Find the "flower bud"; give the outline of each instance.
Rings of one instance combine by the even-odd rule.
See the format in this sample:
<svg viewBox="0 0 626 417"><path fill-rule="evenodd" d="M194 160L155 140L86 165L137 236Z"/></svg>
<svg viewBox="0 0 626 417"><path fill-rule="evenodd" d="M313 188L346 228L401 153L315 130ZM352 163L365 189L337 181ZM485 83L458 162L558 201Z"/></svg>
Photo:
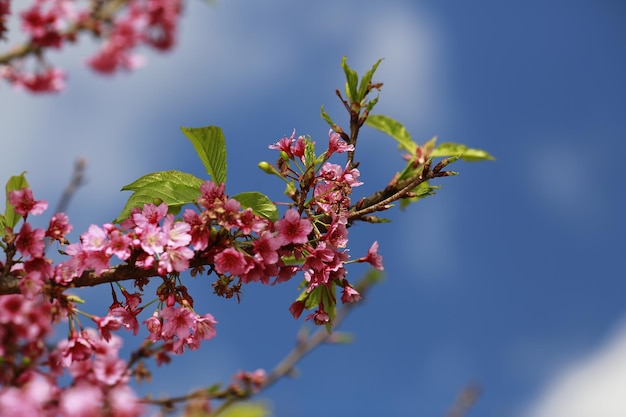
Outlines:
<svg viewBox="0 0 626 417"><path fill-rule="evenodd" d="M267 162L263 161L258 164L259 168L266 173L269 174L280 176L279 172L278 172L274 166Z"/></svg>

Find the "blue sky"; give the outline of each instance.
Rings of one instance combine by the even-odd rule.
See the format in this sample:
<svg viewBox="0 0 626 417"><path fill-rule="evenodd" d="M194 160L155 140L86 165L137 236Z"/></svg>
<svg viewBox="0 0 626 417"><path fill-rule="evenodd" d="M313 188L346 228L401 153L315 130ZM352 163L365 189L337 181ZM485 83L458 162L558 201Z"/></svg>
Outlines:
<svg viewBox="0 0 626 417"><path fill-rule="evenodd" d="M89 72L82 64L94 47L88 39L52 58L69 70L68 90L57 96L37 97L0 86L0 118L3 150L2 179L26 170L37 197L56 203L78 156L88 158L88 183L76 196L68 213L78 232L113 219L128 197L118 189L143 174L173 168L204 176L202 167L178 126L221 125L226 136L229 155L228 193L256 190L275 195L281 184L259 173L255 163L276 157L266 146L295 129L324 142L328 127L318 116L322 103L336 121L346 121L333 90L343 88L342 55L361 74L379 58L385 58L375 78L385 83L376 111L401 120L418 143L433 137L485 149L497 157L497 162L455 165L461 175L441 181L439 194L405 210L389 212L392 224L358 226L351 231L354 257L365 252L373 240L379 240L388 278L348 320L344 329L356 335L352 345L323 347L302 361L300 378L282 381L266 393L276 416L442 416L461 388L470 381L480 382L484 392L470 415L515 417L590 416L609 417L626 414L626 284L623 270L625 197L620 162L626 150L626 29L623 24L626 8L620 1L467 2L457 1L284 1L248 2L237 0L210 3L188 0L177 49L163 56L147 52L148 66L133 73L104 79ZM211 295L207 277L194 281L196 301L219 320L218 337L197 353L179 358L141 392L178 393L226 379L238 369L272 368L290 348L300 323L293 320L286 309L297 294L295 282L276 287L249 286L240 305ZM365 194L384 186L402 162L393 141L372 130L363 131L358 154ZM95 310L104 309L110 302L94 291L85 293ZM362 271L354 267L349 276L355 280Z"/></svg>

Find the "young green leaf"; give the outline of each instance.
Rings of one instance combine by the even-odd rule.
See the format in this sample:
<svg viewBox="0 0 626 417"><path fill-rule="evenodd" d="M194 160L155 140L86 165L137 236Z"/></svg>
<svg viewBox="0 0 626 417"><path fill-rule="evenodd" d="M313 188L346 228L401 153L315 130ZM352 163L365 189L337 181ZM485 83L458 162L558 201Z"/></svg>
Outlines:
<svg viewBox="0 0 626 417"><path fill-rule="evenodd" d="M429 185L428 181L421 183L418 186L411 190L416 196L408 198L404 198L400 200L400 208L403 210L411 204L421 199L434 195L436 190L441 188L441 186L433 186Z"/></svg>
<svg viewBox="0 0 626 417"><path fill-rule="evenodd" d="M169 213L177 213L182 206L195 202L200 195L199 189L203 182L203 180L187 173L172 170L150 173L123 187L121 191L133 191L120 215L114 222L119 223L130 215L132 208L141 208L146 204L164 202L168 205Z"/></svg>
<svg viewBox="0 0 626 417"><path fill-rule="evenodd" d="M399 145L399 149L404 149L412 155L415 155L417 144L413 142L410 135L404 126L399 122L387 116L381 115L371 115L366 119L366 124L389 135L397 141Z"/></svg>
<svg viewBox="0 0 626 417"><path fill-rule="evenodd" d="M370 83L375 72L377 68L382 61L380 58L373 66L370 70L365 73L362 78L359 86L358 95L358 100L354 101L362 101L365 97L369 83Z"/></svg>
<svg viewBox="0 0 626 417"><path fill-rule="evenodd" d="M214 126L208 126L199 128L191 128L181 127L181 130L192 143L206 170L216 184L220 184L226 182L226 149L225 140L221 128Z"/></svg>
<svg viewBox="0 0 626 417"><path fill-rule="evenodd" d="M333 281L330 286L331 287L322 286L323 290L322 301L324 305L324 310L328 315L331 323L333 322L336 316L336 299L335 295L336 289L336 285Z"/></svg>
<svg viewBox="0 0 626 417"><path fill-rule="evenodd" d="M487 152L483 150L469 148L465 145L453 143L441 143L432 151L431 156L434 157L438 157L461 156L462 160L474 162L473 161L495 160L495 158Z"/></svg>
<svg viewBox="0 0 626 417"><path fill-rule="evenodd" d="M317 287L316 287L311 291L309 293L307 298L306 299L305 304L305 308L308 309L312 309L317 307L322 299L322 297L325 286L321 285Z"/></svg>
<svg viewBox="0 0 626 417"><path fill-rule="evenodd" d="M379 99L379 97L375 97L375 98L368 101L366 107L366 109L368 113L371 112L374 107L377 103Z"/></svg>
<svg viewBox="0 0 626 417"><path fill-rule="evenodd" d="M350 102L359 102L357 93L358 75L353 69L348 66L347 62L347 58L348 57L344 56L341 64L346 76L346 94Z"/></svg>
<svg viewBox="0 0 626 417"><path fill-rule="evenodd" d="M307 166L314 165L317 158L315 152L315 145L311 138L307 136L305 140L305 148L304 155Z"/></svg>
<svg viewBox="0 0 626 417"><path fill-rule="evenodd" d="M332 129L334 125L335 125L328 113L325 110L323 104L321 107L321 117L329 124Z"/></svg>
<svg viewBox="0 0 626 417"><path fill-rule="evenodd" d="M266 417L270 415L270 411L268 405L258 402L240 402L229 406L220 412L220 417ZM198 416L203 415L209 416L211 414L198 414ZM195 416L196 414L192 414Z"/></svg>
<svg viewBox="0 0 626 417"><path fill-rule="evenodd" d="M26 172L24 171L19 175L10 177L5 187L6 193L6 201L4 221L5 221L5 227L9 227L11 228L15 227L21 218L21 215L19 215L15 212L14 207L10 204L8 196L11 191L20 190L24 188L30 188L29 184L25 177ZM4 226L2 230L4 236Z"/></svg>
<svg viewBox="0 0 626 417"><path fill-rule="evenodd" d="M231 197L240 203L243 208L250 208L256 215L264 217L274 222L279 219L279 213L277 208L269 198L263 194L258 192L244 192Z"/></svg>

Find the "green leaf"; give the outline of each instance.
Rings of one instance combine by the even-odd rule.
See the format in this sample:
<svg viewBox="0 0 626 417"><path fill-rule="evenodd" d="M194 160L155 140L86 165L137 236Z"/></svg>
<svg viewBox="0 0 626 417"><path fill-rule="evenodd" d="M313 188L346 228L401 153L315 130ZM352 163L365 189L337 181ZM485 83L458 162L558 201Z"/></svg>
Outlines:
<svg viewBox="0 0 626 417"><path fill-rule="evenodd" d="M346 76L346 93L348 97L350 102L359 102L357 94L358 74L352 69L348 66L347 62L347 58L348 57L344 56L341 64Z"/></svg>
<svg viewBox="0 0 626 417"><path fill-rule="evenodd" d="M24 188L30 188L29 184L25 177L26 170L19 175L10 177L5 187L6 193L6 202L4 219L5 223L5 227L9 227L11 228L15 227L21 218L21 216L15 212L14 207L10 204L9 199L9 194L11 191L20 190ZM4 226L2 229L2 237L4 234Z"/></svg>
<svg viewBox="0 0 626 417"><path fill-rule="evenodd" d="M251 209L256 215L264 217L273 222L279 219L279 213L277 208L273 202L268 197L261 193L257 192L244 192L231 197L240 203L242 207Z"/></svg>
<svg viewBox="0 0 626 417"><path fill-rule="evenodd" d="M486 151L478 149L473 149L461 144L451 143L441 143L435 148L431 154L432 157L438 157L461 156L462 160L474 162L473 161L495 160L495 158Z"/></svg>
<svg viewBox="0 0 626 417"><path fill-rule="evenodd" d="M333 281L330 286L331 287L322 286L323 290L322 300L324 305L324 310L328 315L331 323L333 322L336 316L337 309L336 306L336 298L335 294L336 290L336 285Z"/></svg>
<svg viewBox="0 0 626 417"><path fill-rule="evenodd" d="M4 237L6 233L6 221L5 216L4 214L0 214L0 238Z"/></svg>
<svg viewBox="0 0 626 417"><path fill-rule="evenodd" d="M412 140L410 135L404 126L397 121L387 116L381 115L371 115L366 119L366 124L389 135L399 143L399 149L403 149L415 156L415 152L418 145Z"/></svg>
<svg viewBox="0 0 626 417"><path fill-rule="evenodd" d="M325 110L323 104L321 107L321 117L329 124L332 129L335 125L328 113Z"/></svg>
<svg viewBox="0 0 626 417"><path fill-rule="evenodd" d="M304 156L307 167L312 166L315 164L317 158L315 152L315 145L311 138L307 136L305 139L305 145Z"/></svg>
<svg viewBox="0 0 626 417"><path fill-rule="evenodd" d="M425 198L429 196L435 195L435 190L440 189L442 186L431 186L428 181L421 183L416 187L411 190L417 196L408 198L403 198L400 202L400 208L403 210L411 204L421 199Z"/></svg>
<svg viewBox="0 0 626 417"><path fill-rule="evenodd" d="M378 97L375 98L367 102L366 109L368 113L371 112L371 111L377 103L379 99Z"/></svg>
<svg viewBox="0 0 626 417"><path fill-rule="evenodd" d="M381 271L374 268L370 268L356 285L357 290L359 290L363 287L370 288L374 285L382 283L384 280L384 273Z"/></svg>
<svg viewBox="0 0 626 417"><path fill-rule="evenodd" d="M146 204L158 204L163 201L168 205L169 213L177 213L181 207L187 204L194 203L200 195L199 189L203 182L203 180L187 173L173 170L151 173L143 176L132 183L123 187L121 191L133 191L122 212L114 222L119 223L129 216L133 208L141 208Z"/></svg>
<svg viewBox="0 0 626 417"><path fill-rule="evenodd" d="M362 78L359 86L358 95L358 100L354 101L360 101L364 99L367 91L368 86L371 81L374 74L377 68L382 61L380 58L373 66L370 70L365 73Z"/></svg>
<svg viewBox="0 0 626 417"><path fill-rule="evenodd" d="M314 288L308 295L305 302L305 309L311 309L315 308L319 305L322 300L323 293L325 286L321 285Z"/></svg>
<svg viewBox="0 0 626 417"><path fill-rule="evenodd" d="M263 403L257 402L237 402L229 406L219 413L220 417L265 417L269 416L270 412L269 407Z"/></svg>
<svg viewBox="0 0 626 417"><path fill-rule="evenodd" d="M181 127L181 130L192 143L206 170L216 184L223 184L226 180L226 149L225 140L221 128L214 126L208 126L199 128L191 128Z"/></svg>

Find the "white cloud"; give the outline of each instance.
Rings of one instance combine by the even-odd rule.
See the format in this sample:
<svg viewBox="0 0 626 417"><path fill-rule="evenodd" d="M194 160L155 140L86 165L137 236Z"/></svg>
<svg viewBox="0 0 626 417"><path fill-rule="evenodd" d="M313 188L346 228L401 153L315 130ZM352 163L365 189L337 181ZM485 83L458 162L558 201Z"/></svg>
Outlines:
<svg viewBox="0 0 626 417"><path fill-rule="evenodd" d="M442 119L443 78L441 77L443 62L441 29L436 19L425 12L401 7L383 7L371 18L369 27L364 31L364 35L359 41L354 57L354 67L368 69L378 58L385 58L377 71L374 81L384 81L380 107L377 109L407 125L411 124L421 126L425 123L435 124Z"/></svg>
<svg viewBox="0 0 626 417"><path fill-rule="evenodd" d="M593 353L567 366L550 381L540 398L535 404L530 407L524 417L553 417L557 416L578 417L623 417L626 413L626 323L616 329L609 339Z"/></svg>
<svg viewBox="0 0 626 417"><path fill-rule="evenodd" d="M95 202L110 215L124 198L117 191L123 185L154 168L149 164L170 149L170 135L177 135L177 126L153 128L159 114L190 105L190 98L202 94L216 99L205 101L207 117L224 108L236 108L237 103L253 94L268 93L286 77L318 73L321 69L310 65L324 65L323 72L341 76L338 62L326 69L328 59L335 60L334 52L339 51L353 57L353 66L366 69L381 56L387 57L380 69L381 78L387 81L384 99L393 109L394 116L404 120L426 110L433 101L433 76L438 61L434 51L437 37L434 24L403 2L383 7L352 2L337 5L311 4L296 7L282 1L271 7L234 1L206 5L200 2L189 2L182 22L179 45L169 54L148 53L148 66L129 74L120 74L111 78L94 75L83 64L95 50L95 43L87 37L51 56L53 62L67 70L70 77L67 90L58 96L37 97L2 86L0 97L0 119L3 129L0 144L11 157L5 159L0 169L0 181L26 169L37 196L42 197L40 189L46 190L48 199L53 199L67 182L75 159L84 155L88 160L89 185L80 191L91 207L74 206L81 213L91 212ZM371 24L361 32L350 31L343 20L347 18ZM294 101L310 87L304 85L302 91L294 91ZM159 129L163 131L155 138L146 138ZM276 14L275 8L281 9L286 14ZM307 23L301 21L306 13Z"/></svg>

